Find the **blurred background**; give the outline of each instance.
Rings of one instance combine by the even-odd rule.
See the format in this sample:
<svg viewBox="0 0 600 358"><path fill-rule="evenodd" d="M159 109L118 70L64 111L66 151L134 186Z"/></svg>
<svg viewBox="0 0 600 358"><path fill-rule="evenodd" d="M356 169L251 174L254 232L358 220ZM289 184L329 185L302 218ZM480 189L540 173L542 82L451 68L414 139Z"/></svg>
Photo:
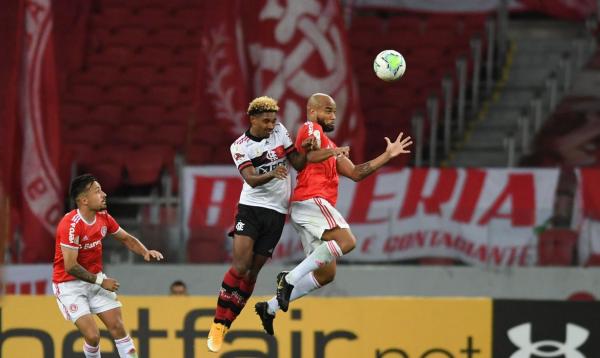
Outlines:
<svg viewBox="0 0 600 358"><path fill-rule="evenodd" d="M197 0L0 0L0 234L4 272L3 294L50 294L55 225L73 206L66 195L71 177L88 172L97 177L108 196L109 211L124 228L167 256L164 264L145 265L114 240L103 240L105 270L121 280L124 295L166 295L171 281L182 279L192 295L213 295L230 260L231 241L225 236L232 226L242 181L231 159L229 145L248 128L247 105L255 96L268 95L280 101L279 119L292 134L305 119L305 101L314 92L330 93L337 103L338 123L332 136L338 145L351 145L351 158L356 164L373 158L385 150L384 136L395 137L400 131L413 137L412 154L391 161L386 168L361 183L341 180L338 207L358 237L357 249L342 259L337 281L320 294L330 296L484 296L500 299L589 300L600 298L600 96L600 55L597 50L599 13L597 0L470 0L450 1L428 0L223 0L216 2ZM288 224L271 263L260 276L256 293L273 293L276 272L304 258L300 241ZM373 74L373 59L384 48L400 51L408 64L406 74L396 82L383 82Z"/></svg>

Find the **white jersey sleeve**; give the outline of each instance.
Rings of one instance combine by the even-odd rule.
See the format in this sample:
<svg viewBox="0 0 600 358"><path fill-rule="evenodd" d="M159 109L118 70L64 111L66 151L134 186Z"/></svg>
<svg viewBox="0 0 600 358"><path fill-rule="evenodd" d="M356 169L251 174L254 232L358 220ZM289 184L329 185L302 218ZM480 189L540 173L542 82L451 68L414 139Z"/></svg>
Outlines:
<svg viewBox="0 0 600 358"><path fill-rule="evenodd" d="M246 152L246 147L239 141L234 142L230 147L231 154L234 162L239 171L249 166L253 166L250 158Z"/></svg>

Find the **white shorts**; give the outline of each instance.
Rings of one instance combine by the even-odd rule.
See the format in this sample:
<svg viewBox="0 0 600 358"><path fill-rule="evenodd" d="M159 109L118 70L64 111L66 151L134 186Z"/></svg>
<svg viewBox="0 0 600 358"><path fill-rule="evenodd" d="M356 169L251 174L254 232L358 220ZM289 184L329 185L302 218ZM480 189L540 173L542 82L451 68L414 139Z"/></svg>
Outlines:
<svg viewBox="0 0 600 358"><path fill-rule="evenodd" d="M327 230L335 228L349 228L349 226L341 214L327 200L320 198L313 198L302 201L296 201L291 203L291 214L292 224L297 232L301 239L304 250L307 256L317 247L323 243L322 238L323 233Z"/></svg>
<svg viewBox="0 0 600 358"><path fill-rule="evenodd" d="M69 320L75 323L77 319L86 314L96 314L120 307L123 305L118 301L116 293L106 290L98 285L79 280L74 280L60 283L53 283L52 287L60 310L66 320Z"/></svg>

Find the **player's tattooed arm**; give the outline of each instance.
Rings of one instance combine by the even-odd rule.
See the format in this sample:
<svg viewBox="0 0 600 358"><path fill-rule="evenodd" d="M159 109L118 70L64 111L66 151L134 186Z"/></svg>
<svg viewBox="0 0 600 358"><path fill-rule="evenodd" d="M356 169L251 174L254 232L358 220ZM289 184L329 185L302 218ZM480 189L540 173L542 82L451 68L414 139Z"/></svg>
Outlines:
<svg viewBox="0 0 600 358"><path fill-rule="evenodd" d="M67 271L69 274L82 280L91 283L95 283L96 277L96 275L91 273L84 268L80 265L79 264L75 264Z"/></svg>
<svg viewBox="0 0 600 358"><path fill-rule="evenodd" d="M379 156L365 163L358 165L354 165L350 159L346 156L338 157L337 164L338 173L351 179L354 181L360 181L376 171L388 162L393 158L401 154L407 154L411 152L407 149L413 144L410 137L403 137L403 133L400 133L395 141L391 142L388 137L384 137L387 144L386 150Z"/></svg>
<svg viewBox="0 0 600 358"><path fill-rule="evenodd" d="M83 281L94 283L96 279L96 275L88 271L77 262L78 250L76 249L61 247L63 255L64 263L65 267L65 271L71 275Z"/></svg>

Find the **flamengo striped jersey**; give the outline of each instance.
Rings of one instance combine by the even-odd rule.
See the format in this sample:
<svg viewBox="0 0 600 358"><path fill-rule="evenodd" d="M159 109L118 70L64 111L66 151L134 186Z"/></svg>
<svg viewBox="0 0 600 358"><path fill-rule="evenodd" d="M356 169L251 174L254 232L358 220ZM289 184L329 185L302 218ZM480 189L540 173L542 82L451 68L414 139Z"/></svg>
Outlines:
<svg viewBox="0 0 600 358"><path fill-rule="evenodd" d="M230 148L232 157L239 171L252 165L259 175L274 170L277 166L282 165L289 169L287 155L296 150L287 130L281 123L277 123L269 138L259 138L252 135L248 130L233 143ZM291 190L290 174L283 180L275 178L265 184L253 188L244 181L239 203L246 205L264 207L287 215Z"/></svg>

